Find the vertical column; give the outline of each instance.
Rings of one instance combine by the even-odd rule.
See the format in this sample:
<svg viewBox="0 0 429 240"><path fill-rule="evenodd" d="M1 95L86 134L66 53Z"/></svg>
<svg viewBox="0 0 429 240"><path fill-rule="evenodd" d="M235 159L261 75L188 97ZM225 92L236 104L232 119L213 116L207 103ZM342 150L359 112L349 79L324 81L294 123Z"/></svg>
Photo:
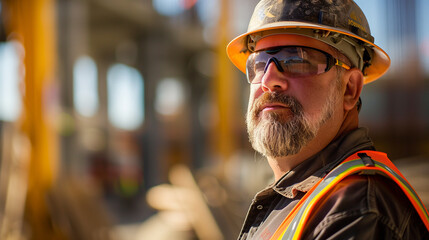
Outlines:
<svg viewBox="0 0 429 240"><path fill-rule="evenodd" d="M28 138L31 147L29 156L28 187L26 207L26 216L31 229L31 239L63 239L61 235L52 225L46 202L47 194L56 178L58 166L58 139L53 125L58 103L58 92L56 78L56 35L55 0L28 1L18 0L6 0L5 2L11 15L11 24L10 32L15 32L18 39L23 44L25 51L24 65L25 69L25 76L24 80L25 88L23 102L23 113L20 121L22 133Z"/></svg>
<svg viewBox="0 0 429 240"><path fill-rule="evenodd" d="M229 38L229 31L231 23L229 20L229 6L230 2L227 0L220 0L221 6L220 15L217 32L218 40L217 57L218 55L216 72L217 76L216 75L213 89L218 113L218 122L213 131L213 145L216 156L217 155L223 160L228 160L236 149L237 145L234 124L238 112L239 92L237 80L233 79L232 66L228 59L226 52L226 48Z"/></svg>

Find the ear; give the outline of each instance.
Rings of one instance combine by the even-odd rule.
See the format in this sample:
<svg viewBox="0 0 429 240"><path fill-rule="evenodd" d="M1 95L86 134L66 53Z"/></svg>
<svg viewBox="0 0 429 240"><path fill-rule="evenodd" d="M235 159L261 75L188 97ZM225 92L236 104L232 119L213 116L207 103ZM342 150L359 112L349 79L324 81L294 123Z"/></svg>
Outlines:
<svg viewBox="0 0 429 240"><path fill-rule="evenodd" d="M362 72L358 69L357 68L353 68L344 73L345 86L344 93L344 103L343 101L345 111L349 111L355 107L358 101L363 85L363 76Z"/></svg>

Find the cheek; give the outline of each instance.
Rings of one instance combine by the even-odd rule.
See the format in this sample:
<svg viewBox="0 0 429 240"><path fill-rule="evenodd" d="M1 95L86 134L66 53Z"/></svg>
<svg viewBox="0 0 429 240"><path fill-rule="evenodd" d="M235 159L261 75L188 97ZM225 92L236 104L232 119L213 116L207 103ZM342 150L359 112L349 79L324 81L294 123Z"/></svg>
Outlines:
<svg viewBox="0 0 429 240"><path fill-rule="evenodd" d="M303 85L301 89L297 90L294 95L297 99L302 105L304 110L304 112L306 112L311 116L317 114L320 110L321 112L323 104L326 100L327 98L326 87L325 89L317 86L307 86Z"/></svg>
<svg viewBox="0 0 429 240"><path fill-rule="evenodd" d="M304 114L310 119L318 119L323 116L327 114L327 110L333 114L337 113L342 108L339 102L341 97L341 93L334 86L328 87L320 87L314 86L310 89L308 89L299 96L299 100L303 106L304 110Z"/></svg>
<svg viewBox="0 0 429 240"><path fill-rule="evenodd" d="M252 84L250 87L250 92L248 106L248 110L250 109L253 104L254 101L263 94L263 92L259 84Z"/></svg>

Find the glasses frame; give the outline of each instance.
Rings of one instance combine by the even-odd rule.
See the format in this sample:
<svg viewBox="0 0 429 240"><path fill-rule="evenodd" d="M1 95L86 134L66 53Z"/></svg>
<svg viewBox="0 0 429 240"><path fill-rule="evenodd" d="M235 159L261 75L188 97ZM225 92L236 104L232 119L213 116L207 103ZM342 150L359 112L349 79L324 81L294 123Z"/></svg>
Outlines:
<svg viewBox="0 0 429 240"><path fill-rule="evenodd" d="M264 52L268 54L273 55L273 57L269 58L264 68L264 74L265 74L270 64L273 63L275 64L279 72L284 72L284 70L280 62L277 57L274 56L277 54L271 54L267 52L269 51L278 50L279 52L283 49L288 48L305 48L315 50L325 55L327 60L327 65L324 71L323 72L308 76L307 77L319 75L327 72L334 66L338 66L343 68L347 70L351 70L351 67L342 61L334 57L330 54L322 50L316 48L304 46L287 45L285 46L279 46L262 49L254 52L250 55L249 55L248 59L254 54L261 53L259 52ZM258 84L262 82L260 80L256 82L250 80L249 77L248 70L246 73L247 81L251 84ZM246 65L246 70L248 69L247 62Z"/></svg>

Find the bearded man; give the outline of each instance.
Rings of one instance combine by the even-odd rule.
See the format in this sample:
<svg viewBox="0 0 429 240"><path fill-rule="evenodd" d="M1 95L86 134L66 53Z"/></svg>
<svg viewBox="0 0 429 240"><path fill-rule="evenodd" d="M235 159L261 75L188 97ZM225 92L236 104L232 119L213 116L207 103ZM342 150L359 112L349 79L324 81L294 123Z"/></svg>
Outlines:
<svg viewBox="0 0 429 240"><path fill-rule="evenodd" d="M250 86L249 106L246 120L250 141L254 149L266 157L275 177L275 182L257 194L252 203L238 239L429 239L429 224L427 211L412 188L384 153L376 152L367 130L358 126L358 114L361 106L360 93L364 85L381 77L387 70L390 64L389 56L375 44L366 19L360 8L351 0L282 0L262 0L256 7L249 24L248 32L234 39L227 48L229 58L240 70L246 73Z"/></svg>

